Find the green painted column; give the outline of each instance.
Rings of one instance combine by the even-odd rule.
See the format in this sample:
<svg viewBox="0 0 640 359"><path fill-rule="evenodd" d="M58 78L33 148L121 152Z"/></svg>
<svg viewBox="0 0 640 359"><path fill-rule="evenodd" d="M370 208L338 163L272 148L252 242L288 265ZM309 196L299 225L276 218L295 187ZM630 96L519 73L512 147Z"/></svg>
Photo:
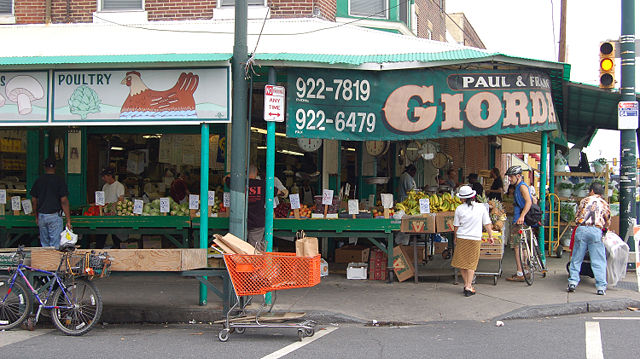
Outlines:
<svg viewBox="0 0 640 359"><path fill-rule="evenodd" d="M543 212L544 213L545 204L546 200L546 187L548 166L547 159L548 155L547 151L548 141L548 131L544 131L541 135L541 154L540 169L541 173L539 189L539 205ZM544 226L541 226L539 233L539 245L541 254L541 258L544 264L546 262L545 247L545 239ZM544 223L545 219L543 215L542 222Z"/></svg>
<svg viewBox="0 0 640 359"><path fill-rule="evenodd" d="M209 125L204 122L201 126L201 149L200 172L200 229L199 248L208 248L208 202L209 168ZM199 305L207 305L207 286L200 282L199 287ZM203 278L207 281L207 276Z"/></svg>
<svg viewBox="0 0 640 359"><path fill-rule="evenodd" d="M550 145L549 162L549 193L555 193L555 159L556 145L553 141ZM556 217L552 214L550 214L549 223L550 230L549 233L549 243L553 243L555 234L553 230L554 225L559 225L554 222ZM555 202L554 196L551 196L549 205L550 213L554 211L557 206L559 207L560 204ZM561 242L559 245L562 246Z"/></svg>
<svg viewBox="0 0 640 359"><path fill-rule="evenodd" d="M27 194L27 198L30 198L29 192L36 180L40 174L40 170L42 167L42 162L40 159L40 137L39 130L31 129L27 131L27 164L26 172Z"/></svg>
<svg viewBox="0 0 640 359"><path fill-rule="evenodd" d="M272 252L273 246L273 239L274 199L274 182L275 160L276 145L275 141L276 123L273 121L269 121L265 124L267 125L266 150L266 179L265 210L265 231L264 233L267 252ZM272 66L269 70L268 79L268 85L276 85L276 71Z"/></svg>

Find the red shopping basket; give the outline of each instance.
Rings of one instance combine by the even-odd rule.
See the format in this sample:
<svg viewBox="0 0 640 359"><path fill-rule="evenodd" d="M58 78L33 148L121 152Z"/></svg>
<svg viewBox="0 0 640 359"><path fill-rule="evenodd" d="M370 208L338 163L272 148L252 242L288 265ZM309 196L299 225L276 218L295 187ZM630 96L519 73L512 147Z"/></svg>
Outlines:
<svg viewBox="0 0 640 359"><path fill-rule="evenodd" d="M320 255L309 257L299 257L292 253L267 252L262 254L224 254L224 260L227 268L235 291L238 296L259 295L272 291L315 286L320 282Z"/></svg>

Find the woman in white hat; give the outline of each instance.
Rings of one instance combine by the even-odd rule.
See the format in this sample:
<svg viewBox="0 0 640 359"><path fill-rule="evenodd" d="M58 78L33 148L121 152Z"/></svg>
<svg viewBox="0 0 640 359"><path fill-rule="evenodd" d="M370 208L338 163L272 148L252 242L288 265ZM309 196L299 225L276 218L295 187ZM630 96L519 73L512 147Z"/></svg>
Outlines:
<svg viewBox="0 0 640 359"><path fill-rule="evenodd" d="M464 288L463 292L466 298L475 294L475 290L472 286L473 277L478 264L483 225L489 234L489 241L493 245L492 226L488 211L483 204L475 202L476 192L469 186L466 185L459 188L457 195L464 203L456 208L454 219L454 253L451 265L460 270L464 283Z"/></svg>

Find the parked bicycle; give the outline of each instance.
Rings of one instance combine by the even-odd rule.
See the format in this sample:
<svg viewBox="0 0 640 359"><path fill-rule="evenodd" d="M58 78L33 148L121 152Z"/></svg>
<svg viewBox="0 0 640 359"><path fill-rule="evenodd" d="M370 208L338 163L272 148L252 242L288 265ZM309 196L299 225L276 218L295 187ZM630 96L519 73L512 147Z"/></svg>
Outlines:
<svg viewBox="0 0 640 359"><path fill-rule="evenodd" d="M55 326L66 335L79 336L84 334L91 330L101 317L103 305L100 293L91 279L107 277L110 272L111 260L106 252L97 254L93 252L81 254L75 254L73 245L61 248L62 254L59 266L55 272L34 268L24 264L25 254L24 249L21 245L13 256L15 267L10 268L9 275L0 275L0 330L8 330L20 325L27 319L27 328L32 329L38 321L42 309L51 309L51 318ZM36 289L28 280L25 272L38 276L45 281ZM38 306L35 316L31 315L34 299ZM33 282L41 283L39 279Z"/></svg>
<svg viewBox="0 0 640 359"><path fill-rule="evenodd" d="M519 254L522 268L525 281L529 286L533 284L535 271L538 271L545 278L547 270L541 258L541 254L537 238L533 231L533 227L522 225L520 231L520 239Z"/></svg>

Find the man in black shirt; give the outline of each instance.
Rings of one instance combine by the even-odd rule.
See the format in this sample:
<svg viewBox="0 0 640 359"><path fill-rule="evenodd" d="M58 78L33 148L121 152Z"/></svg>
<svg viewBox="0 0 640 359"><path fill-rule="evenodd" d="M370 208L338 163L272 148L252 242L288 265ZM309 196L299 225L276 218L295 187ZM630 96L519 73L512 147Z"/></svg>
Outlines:
<svg viewBox="0 0 640 359"><path fill-rule="evenodd" d="M478 181L478 174L474 173L470 173L467 178L472 189L476 192L478 196L482 196L484 192L484 189L482 185Z"/></svg>
<svg viewBox="0 0 640 359"><path fill-rule="evenodd" d="M71 228L70 214L68 196L68 189L64 179L55 174L55 160L48 158L44 163L44 174L37 179L30 192L32 199L32 205L35 211L36 223L39 228L41 245L44 247L52 247L59 248L60 240L60 235L63 230L63 224L61 216L62 211L65 215L67 228Z"/></svg>
<svg viewBox="0 0 640 359"><path fill-rule="evenodd" d="M264 251L265 249L264 235L265 227L265 204L266 182L262 179L258 179L258 172L255 165L250 165L249 172L249 178L247 192L248 201L247 208L247 241L259 251Z"/></svg>

